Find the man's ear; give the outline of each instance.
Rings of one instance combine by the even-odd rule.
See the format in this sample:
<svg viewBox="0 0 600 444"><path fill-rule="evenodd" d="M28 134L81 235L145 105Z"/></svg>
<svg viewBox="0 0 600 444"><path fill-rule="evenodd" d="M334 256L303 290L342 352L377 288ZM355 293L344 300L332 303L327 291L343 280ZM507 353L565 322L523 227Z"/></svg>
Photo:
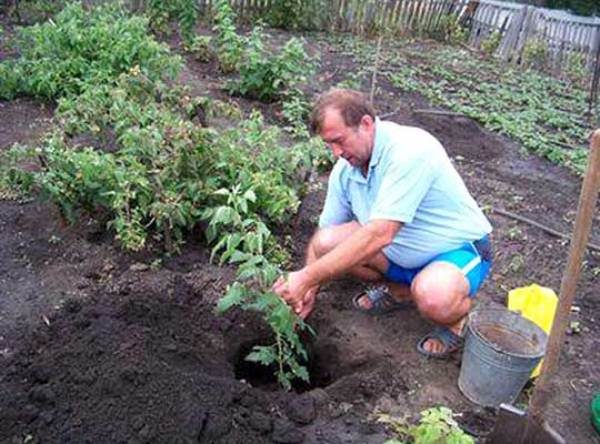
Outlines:
<svg viewBox="0 0 600 444"><path fill-rule="evenodd" d="M369 115L365 114L361 119L361 127L362 125L364 129L369 130L373 128L374 126L374 119Z"/></svg>

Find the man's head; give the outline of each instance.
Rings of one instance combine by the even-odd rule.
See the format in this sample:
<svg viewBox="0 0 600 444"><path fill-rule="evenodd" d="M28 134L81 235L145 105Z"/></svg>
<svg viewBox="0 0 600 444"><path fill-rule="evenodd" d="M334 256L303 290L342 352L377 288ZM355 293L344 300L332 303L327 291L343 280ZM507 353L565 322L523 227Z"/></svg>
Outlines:
<svg viewBox="0 0 600 444"><path fill-rule="evenodd" d="M332 150L335 156L345 158L351 165L365 169L368 165L373 148L375 136L375 112L373 107L364 95L357 91L342 89L332 89L319 97L313 108L310 125L312 133L317 133Z"/></svg>

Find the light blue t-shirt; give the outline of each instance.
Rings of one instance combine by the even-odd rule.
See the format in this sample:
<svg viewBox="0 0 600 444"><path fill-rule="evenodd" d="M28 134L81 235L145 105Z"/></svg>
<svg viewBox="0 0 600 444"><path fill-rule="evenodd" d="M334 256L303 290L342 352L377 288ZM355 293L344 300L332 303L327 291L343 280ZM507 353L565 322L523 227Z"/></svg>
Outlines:
<svg viewBox="0 0 600 444"><path fill-rule="evenodd" d="M330 175L326 200L319 224L321 228L355 220L363 225L372 220L381 219L398 221L404 223L393 241L384 251L389 260L405 268L414 268L422 266L441 253L459 248L465 243L477 240L491 232L492 228L487 219L470 194L439 141L433 136L420 128L404 126L376 119L374 148L371 157L367 177L363 176L362 172L340 157Z"/></svg>

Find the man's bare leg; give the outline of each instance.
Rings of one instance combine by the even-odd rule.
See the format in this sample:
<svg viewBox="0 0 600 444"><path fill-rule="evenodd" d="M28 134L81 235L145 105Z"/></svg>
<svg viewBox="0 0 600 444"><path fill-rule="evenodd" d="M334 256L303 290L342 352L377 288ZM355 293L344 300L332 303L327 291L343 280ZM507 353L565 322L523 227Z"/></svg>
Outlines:
<svg viewBox="0 0 600 444"><path fill-rule="evenodd" d="M361 226L358 222L351 222L321 230L314 235L309 245L306 257L307 264L330 251L342 242ZM349 274L358 279L367 282L384 282L384 274L389 265L388 259L381 252L374 256L366 263L360 264L349 271ZM391 294L400 301L410 298L410 287L406 285L389 282L388 285ZM367 309L370 308L370 299L363 297L357 301Z"/></svg>
<svg viewBox="0 0 600 444"><path fill-rule="evenodd" d="M411 286L411 292L421 314L438 324L447 327L457 335L461 333L467 314L471 307L473 301L469 296L469 282L457 266L444 262L434 262L423 269L415 278ZM422 345L425 350L436 353L444 351L444 346L439 340L431 338Z"/></svg>
<svg viewBox="0 0 600 444"><path fill-rule="evenodd" d="M471 306L472 302L468 295L469 291L469 283L460 270L452 264L441 262L436 262L428 266L419 273L410 286L398 283L386 282L391 294L399 301L410 299L414 300L421 314L440 325L446 326L457 335L461 332L465 318ZM344 224L320 230L313 236L307 250L306 262L310 263L333 249L361 226L357 221ZM390 264L383 253L378 253L366 263L357 266L350 270L350 274L361 280L369 282L384 282L384 274ZM423 346L425 350L436 353L444 351L444 346L439 340L431 338ZM358 303L366 309L370 308L371 301L366 296L359 298ZM314 287L308 292L318 292L318 287Z"/></svg>

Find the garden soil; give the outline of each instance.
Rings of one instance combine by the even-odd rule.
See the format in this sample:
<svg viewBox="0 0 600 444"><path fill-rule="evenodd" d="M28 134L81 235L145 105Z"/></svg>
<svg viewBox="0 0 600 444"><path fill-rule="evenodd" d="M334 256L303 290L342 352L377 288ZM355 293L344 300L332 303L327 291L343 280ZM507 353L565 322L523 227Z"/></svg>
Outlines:
<svg viewBox="0 0 600 444"><path fill-rule="evenodd" d="M244 363L243 356L253 345L268 341L268 332L258 316L235 310L223 316L214 314L215 304L234 277L235 269L211 265L200 230L191 233L181 254L167 259L152 251L132 255L122 252L103 226L84 217L72 226L64 223L53 205L36 199L31 201L0 201L0 443L381 443L393 434L376 420L379 412L413 419L423 409L442 404L453 409L465 430L483 440L493 427L496 412L471 404L457 389L460 355L446 361L430 360L417 353L415 345L433 327L413 309L374 318L354 311L351 300L363 286L348 279L325 284L309 322L318 334L309 340L311 384L284 393L264 370ZM488 132L470 119L413 112L430 106L418 95L401 95L382 80L376 98L377 109L391 121L426 128L441 140L472 193L485 209L493 225L494 269L477 297L479 304L504 304L508 290L535 282L558 290L568 254L568 242L534 227L493 212L497 208L520 214L568 235L572 229L581 180L565 169L524 153L517 144ZM572 315L582 326L580 333L566 336L547 420L571 443L600 442L590 424L588 406L593 393L599 391L600 280L593 275L600 268L600 254L588 250L575 302L579 310ZM0 149L37 140L48 129L53 107L29 100L0 102ZM315 178L295 220L285 231L293 236L294 259L298 267L322 205L327 177ZM312 84L313 92L329 87L357 68L341 53L316 40L310 44L322 53L322 68ZM224 97L214 66L189 61L181 78L198 91ZM591 241L600 244L600 226L597 208ZM276 107L262 107L271 122L278 116ZM530 386L517 401L527 403ZM246 110L254 103L238 100Z"/></svg>

